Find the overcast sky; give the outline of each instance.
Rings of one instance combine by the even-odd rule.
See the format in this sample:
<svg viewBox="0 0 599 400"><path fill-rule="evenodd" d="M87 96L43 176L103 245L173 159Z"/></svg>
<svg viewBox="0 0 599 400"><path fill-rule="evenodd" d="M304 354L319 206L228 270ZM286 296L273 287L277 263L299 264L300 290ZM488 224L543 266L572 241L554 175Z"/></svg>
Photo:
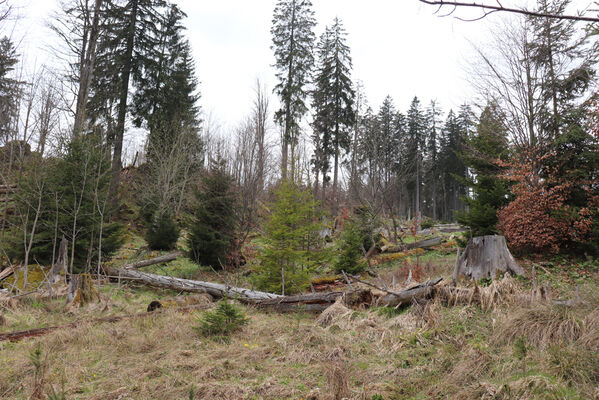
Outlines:
<svg viewBox="0 0 599 400"><path fill-rule="evenodd" d="M337 15L346 27L354 65L353 80L362 80L370 106L377 110L385 95L392 95L399 110L406 112L412 98L417 95L425 105L432 99L437 99L444 111L472 101L473 94L468 85L467 66L472 57L472 42L483 46L490 25L498 20L493 16L477 22L463 22L450 17L443 18L433 15L435 8L421 3L417 0L312 0L318 24L316 31L318 36ZM258 77L271 90L275 83L270 31L272 15L276 0L178 0L178 4L189 15L185 23L195 59L201 94L201 108L226 128L233 127L249 112L253 98L254 83ZM39 65L48 61L47 47L52 43L53 35L46 27L46 22L57 5L57 0L17 0L22 5L21 16L15 35L22 39L21 47L29 65ZM506 1L504 5L523 5L526 1ZM460 15L473 15L461 10ZM274 95L271 104L276 105Z"/></svg>

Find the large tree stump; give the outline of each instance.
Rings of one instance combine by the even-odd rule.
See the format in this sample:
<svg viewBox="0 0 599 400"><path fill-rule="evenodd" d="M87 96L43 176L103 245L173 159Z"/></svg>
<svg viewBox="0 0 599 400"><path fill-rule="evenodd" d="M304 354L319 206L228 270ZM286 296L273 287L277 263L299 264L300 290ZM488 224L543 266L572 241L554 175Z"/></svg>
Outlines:
<svg viewBox="0 0 599 400"><path fill-rule="evenodd" d="M504 236L494 235L490 235L471 238L454 272L454 279L462 275L470 278L476 280L487 278L495 279L499 273L509 272L515 275L523 275L524 271L515 260L507 247Z"/></svg>

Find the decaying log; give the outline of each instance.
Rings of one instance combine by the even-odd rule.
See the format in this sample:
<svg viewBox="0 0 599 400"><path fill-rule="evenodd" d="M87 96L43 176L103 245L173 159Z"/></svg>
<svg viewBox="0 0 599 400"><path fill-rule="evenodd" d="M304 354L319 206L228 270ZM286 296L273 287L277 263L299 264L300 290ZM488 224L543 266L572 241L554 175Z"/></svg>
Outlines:
<svg viewBox="0 0 599 400"><path fill-rule="evenodd" d="M362 289L358 289L347 292L336 291L338 292L317 293L304 295L288 296L280 297L275 299L263 300L252 302L257 308L270 309L279 312L307 311L320 312L332 305L339 297L343 297L343 302L350 307L357 308L364 305L369 306L372 302L372 295L370 290Z"/></svg>
<svg viewBox="0 0 599 400"><path fill-rule="evenodd" d="M426 239L412 243L407 244L403 245L389 247L383 251L389 253L395 253L418 248L426 248L436 246L442 243L442 237L433 237L435 238Z"/></svg>
<svg viewBox="0 0 599 400"><path fill-rule="evenodd" d="M515 275L523 275L524 271L514 259L506 245L505 237L497 235L489 235L471 238L461 257L457 270L457 278L461 275L477 280L485 278L495 279L499 272L509 272Z"/></svg>
<svg viewBox="0 0 599 400"><path fill-rule="evenodd" d="M244 288L232 287L227 285L209 282L205 282L152 274L136 270L128 269L115 269L105 266L104 271L109 275L117 277L126 280L132 280L150 286L186 292L207 293L217 298L227 297L234 298L252 300L272 299L282 297L279 295L257 291Z"/></svg>
<svg viewBox="0 0 599 400"><path fill-rule="evenodd" d="M434 286L440 282L441 282L442 278L435 278L437 279L432 279L422 284L397 292L392 293L388 292L378 300L378 305L397 307L410 304L415 300L426 298L430 295Z"/></svg>
<svg viewBox="0 0 599 400"><path fill-rule="evenodd" d="M4 269L5 270L0 271L0 281L4 280L5 279L14 273L20 266L21 265L15 265Z"/></svg>
<svg viewBox="0 0 599 400"><path fill-rule="evenodd" d="M156 264L165 262L169 262L174 260L184 253L177 251L172 253L161 256L145 260L143 260L124 265L122 268L127 269L136 269Z"/></svg>
<svg viewBox="0 0 599 400"><path fill-rule="evenodd" d="M184 306L199 305L203 304L206 305L212 303L214 300L212 296L206 293L197 294L186 296L180 296L152 301L148 306L147 309L148 312L163 308L178 308Z"/></svg>

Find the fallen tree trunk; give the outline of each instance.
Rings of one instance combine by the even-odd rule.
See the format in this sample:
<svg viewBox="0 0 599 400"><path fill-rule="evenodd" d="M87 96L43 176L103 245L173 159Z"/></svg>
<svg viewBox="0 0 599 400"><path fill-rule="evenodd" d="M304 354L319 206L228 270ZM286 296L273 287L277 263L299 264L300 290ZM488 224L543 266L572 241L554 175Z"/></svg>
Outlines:
<svg viewBox="0 0 599 400"><path fill-rule="evenodd" d="M370 306L372 302L372 295L370 290L363 289L353 290L354 291L344 292L341 291L301 295L280 297L276 299L262 300L255 302L250 302L259 308L270 309L279 312L309 311L318 312L324 310L333 304L339 297L343 297L344 302L347 306L356 308L360 306Z"/></svg>
<svg viewBox="0 0 599 400"><path fill-rule="evenodd" d="M108 267L104 267L104 271L109 275L126 280L132 280L149 286L186 292L207 293L217 298L227 297L236 298L243 300L258 300L279 298L279 295L242 288L232 287L227 285L209 282L205 282L152 274L130 269L115 269Z"/></svg>
<svg viewBox="0 0 599 400"><path fill-rule="evenodd" d="M136 269L156 264L165 262L169 262L174 260L183 254L182 252L179 251L171 253L165 255L145 260L143 260L124 265L122 268L127 269Z"/></svg>
<svg viewBox="0 0 599 400"><path fill-rule="evenodd" d="M21 265L17 266L12 266L0 271L0 281L1 281L13 274L20 266Z"/></svg>
<svg viewBox="0 0 599 400"><path fill-rule="evenodd" d="M433 237L435 238L426 239L416 242L408 244L397 246L390 247L384 250L384 252L389 253L395 253L418 248L426 248L436 246L442 243L442 237Z"/></svg>
<svg viewBox="0 0 599 400"><path fill-rule="evenodd" d="M392 292L386 291L386 294L378 300L378 304L385 306L392 306L397 307L410 304L415 300L416 300L428 297L431 293L434 286L440 282L441 282L442 278L438 278L436 279L432 279L422 284L397 292Z"/></svg>

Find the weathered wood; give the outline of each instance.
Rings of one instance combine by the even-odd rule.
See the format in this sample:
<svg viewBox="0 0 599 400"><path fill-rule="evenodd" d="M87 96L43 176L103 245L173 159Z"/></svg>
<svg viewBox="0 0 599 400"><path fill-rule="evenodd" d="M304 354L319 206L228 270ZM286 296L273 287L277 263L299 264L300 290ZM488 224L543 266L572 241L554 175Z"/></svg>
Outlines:
<svg viewBox="0 0 599 400"><path fill-rule="evenodd" d="M184 253L177 251L168 254L153 258L139 261L127 264L121 268L128 269L137 269L148 266L160 263L169 262L174 260Z"/></svg>
<svg viewBox="0 0 599 400"><path fill-rule="evenodd" d="M440 282L441 282L442 278L435 278L437 279L432 279L424 283L398 292L388 293L379 299L378 304L386 306L392 306L397 307L410 304L415 300L416 300L428 297L431 293L434 286Z"/></svg>
<svg viewBox="0 0 599 400"><path fill-rule="evenodd" d="M0 281L4 280L5 279L14 273L20 266L21 265L13 265L1 271L0 272Z"/></svg>
<svg viewBox="0 0 599 400"><path fill-rule="evenodd" d="M338 291L334 292L318 293L280 297L276 299L272 299L249 302L259 308L266 309L270 309L279 312L308 311L313 311L315 312L322 311L332 305L339 297L343 297L345 305L351 307L370 306L372 302L372 295L370 290L362 289L358 289L347 292Z"/></svg>
<svg viewBox="0 0 599 400"><path fill-rule="evenodd" d="M100 295L93 283L92 277L88 274L71 274L67 294L67 302L70 307L79 307L85 304L92 302L100 301Z"/></svg>
<svg viewBox="0 0 599 400"><path fill-rule="evenodd" d="M458 277L462 275L470 278L476 280L487 278L495 279L499 272L509 272L516 275L523 275L524 271L514 259L506 245L505 237L497 235L490 235L471 238L460 259L457 271Z"/></svg>
<svg viewBox="0 0 599 400"><path fill-rule="evenodd" d="M426 248L436 246L442 243L442 237L435 237L427 239L408 244L397 246L388 247L385 251L387 253L395 253L418 248Z"/></svg>
<svg viewBox="0 0 599 400"><path fill-rule="evenodd" d="M63 234L59 247L59 253L55 264L52 266L48 280L49 286L51 287L60 280L60 275L63 274L63 282L66 277L68 270L68 242Z"/></svg>
<svg viewBox="0 0 599 400"><path fill-rule="evenodd" d="M132 280L150 286L187 292L206 293L218 298L226 297L253 300L271 299L281 297L280 295L257 291L244 288L232 287L227 285L209 282L205 282L179 278L153 274L131 269L115 269L105 266L104 271L109 275L118 277L124 280Z"/></svg>

